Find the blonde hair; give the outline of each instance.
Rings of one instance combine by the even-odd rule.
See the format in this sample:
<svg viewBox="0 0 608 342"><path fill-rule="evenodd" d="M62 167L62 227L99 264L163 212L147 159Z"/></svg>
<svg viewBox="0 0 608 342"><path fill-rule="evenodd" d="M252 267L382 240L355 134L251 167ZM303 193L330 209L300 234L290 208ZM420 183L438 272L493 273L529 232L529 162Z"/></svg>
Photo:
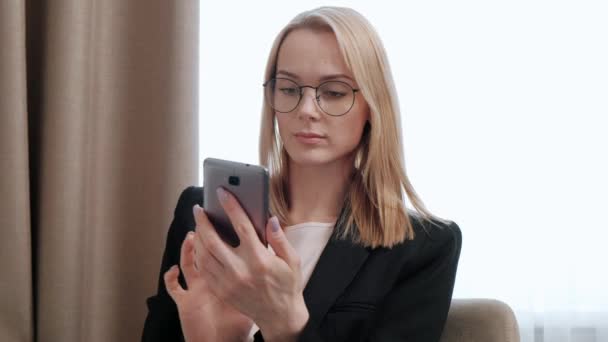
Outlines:
<svg viewBox="0 0 608 342"><path fill-rule="evenodd" d="M266 68L264 81L274 77L279 49L286 36L293 30L303 28L333 32L346 62L360 88L370 110L370 120L356 149L351 182L337 226L343 228L335 234L341 238L350 237L353 242L374 248L379 246L390 247L405 240L414 238L414 231L403 196L403 190L418 213L430 223L432 219L446 222L430 213L416 193L405 172L398 100L386 54L380 39L373 27L362 15L352 9L340 7L320 7L297 15L277 36L270 52ZM268 168L270 175L270 210L280 221L289 223L288 218L288 161L289 157L282 144L275 121L275 112L264 98L262 113L259 150L260 164Z"/></svg>

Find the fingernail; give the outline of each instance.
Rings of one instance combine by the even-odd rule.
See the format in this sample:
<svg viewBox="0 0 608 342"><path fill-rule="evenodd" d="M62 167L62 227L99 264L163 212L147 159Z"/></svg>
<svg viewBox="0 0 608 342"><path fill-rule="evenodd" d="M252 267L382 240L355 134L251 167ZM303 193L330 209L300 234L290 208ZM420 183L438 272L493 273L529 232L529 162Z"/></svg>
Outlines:
<svg viewBox="0 0 608 342"><path fill-rule="evenodd" d="M220 201L220 202L224 203L226 202L228 198L228 194L227 193L222 187L218 187L216 190L217 195Z"/></svg>
<svg viewBox="0 0 608 342"><path fill-rule="evenodd" d="M202 210L202 209L199 204L195 204L193 207L193 214L196 215L198 211L199 214Z"/></svg>
<svg viewBox="0 0 608 342"><path fill-rule="evenodd" d="M271 227L273 232L277 232L280 228L280 225L277 217L275 216L274 216L270 218L271 223Z"/></svg>

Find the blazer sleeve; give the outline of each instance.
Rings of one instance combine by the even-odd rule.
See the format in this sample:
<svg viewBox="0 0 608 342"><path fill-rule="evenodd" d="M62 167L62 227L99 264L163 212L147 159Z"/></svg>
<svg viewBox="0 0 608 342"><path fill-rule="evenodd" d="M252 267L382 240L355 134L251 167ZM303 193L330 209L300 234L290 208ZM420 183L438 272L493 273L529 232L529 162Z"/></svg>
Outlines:
<svg viewBox="0 0 608 342"><path fill-rule="evenodd" d="M179 265L180 253L181 245L188 231L195 229L189 226L191 223L187 215L191 215L192 211L192 206L196 203L202 204L202 196L199 196L196 187L192 186L185 189L181 194L174 212L174 216L169 228L167 235L165 249L163 254L158 282L158 287L157 294L148 298L146 301L148 312L145 322L141 342L148 342L173 341L184 341L176 305L166 290L163 277L164 273L173 265ZM185 281L180 271L179 282L185 288Z"/></svg>
<svg viewBox="0 0 608 342"><path fill-rule="evenodd" d="M426 244L427 248L421 249L420 266L414 271L402 276L383 300L366 341L439 342L447 317L451 301L462 242L461 232L458 226L453 222L438 234L439 238L431 243ZM316 327L320 326L315 322L308 322L299 337L299 341L324 341Z"/></svg>

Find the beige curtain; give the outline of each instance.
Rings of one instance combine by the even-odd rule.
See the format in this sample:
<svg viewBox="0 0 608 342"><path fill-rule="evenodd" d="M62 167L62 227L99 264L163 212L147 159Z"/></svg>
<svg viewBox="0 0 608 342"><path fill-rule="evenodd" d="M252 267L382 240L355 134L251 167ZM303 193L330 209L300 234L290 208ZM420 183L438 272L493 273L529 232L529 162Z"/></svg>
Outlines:
<svg viewBox="0 0 608 342"><path fill-rule="evenodd" d="M193 0L170 1L166 0L0 0L0 341L136 341L140 338L146 311L145 298L155 292L164 240L180 190L197 182L197 77L198 3Z"/></svg>

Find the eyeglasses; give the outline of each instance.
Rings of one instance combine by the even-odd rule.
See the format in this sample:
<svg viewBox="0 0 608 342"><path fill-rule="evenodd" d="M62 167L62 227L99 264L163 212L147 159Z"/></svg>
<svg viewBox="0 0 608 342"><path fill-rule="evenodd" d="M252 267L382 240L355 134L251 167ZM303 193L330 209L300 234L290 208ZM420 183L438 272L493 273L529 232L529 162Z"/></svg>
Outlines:
<svg viewBox="0 0 608 342"><path fill-rule="evenodd" d="M289 79L283 78L272 78L263 84L265 97L272 108L278 112L283 113L288 113L296 109L302 99L303 93L303 88L310 88L315 89L315 98L321 110L331 116L340 116L346 114L352 109L355 99L355 94L360 89L355 89L347 83L340 81L327 81L320 84L316 87L306 85L301 86Z"/></svg>

